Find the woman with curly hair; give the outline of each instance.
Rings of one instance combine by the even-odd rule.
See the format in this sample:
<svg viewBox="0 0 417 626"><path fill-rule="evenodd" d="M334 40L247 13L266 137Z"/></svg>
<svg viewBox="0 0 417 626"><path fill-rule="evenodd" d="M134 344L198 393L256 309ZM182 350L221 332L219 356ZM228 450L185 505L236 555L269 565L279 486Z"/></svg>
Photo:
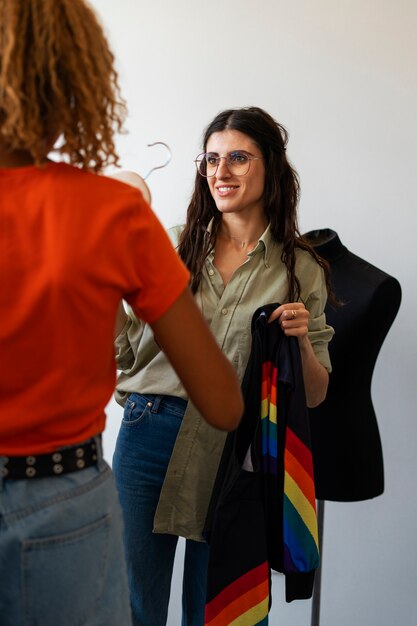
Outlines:
<svg viewBox="0 0 417 626"><path fill-rule="evenodd" d="M123 549L121 515L111 470L102 457L100 435L105 425L105 409L115 386L115 367L113 337L117 310L123 297L138 316L149 324L196 405L211 424L225 430L236 427L243 409L239 385L232 367L217 346L188 289L189 276L159 222L137 189L99 174L105 166L118 163L113 134L122 127L124 112L111 52L94 13L83 0L0 0L0 360L0 623L4 626L40 625L128 626L131 622ZM64 160L52 162L48 155L54 145Z"/></svg>
<svg viewBox="0 0 417 626"><path fill-rule="evenodd" d="M218 342L242 379L250 353L252 316L257 308L268 303L281 303L269 320L278 319L285 334L298 338L308 406L317 406L326 396L330 366L327 345L334 331L326 324L324 309L327 298L327 265L300 235L297 222L299 187L298 177L287 157L288 132L261 108L251 107L220 112L208 126L203 139L203 151L196 159L197 170L193 194L188 208L186 224L170 230L171 239L191 273L194 295ZM202 536L207 510L225 439L224 435L206 426L148 329L132 312L116 342L120 370L116 398L124 407L124 417L117 441L113 465L124 516L129 578L135 625L165 626L173 565L178 535L186 538L183 587L183 626L203 626L208 550Z"/></svg>

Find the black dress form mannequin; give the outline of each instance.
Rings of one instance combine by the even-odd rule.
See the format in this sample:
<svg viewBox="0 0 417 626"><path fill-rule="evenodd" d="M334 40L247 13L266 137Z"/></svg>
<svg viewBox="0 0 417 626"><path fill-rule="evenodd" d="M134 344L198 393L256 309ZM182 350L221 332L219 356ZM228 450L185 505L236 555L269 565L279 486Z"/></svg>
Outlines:
<svg viewBox="0 0 417 626"><path fill-rule="evenodd" d="M328 228L308 232L304 236L314 248L316 252L330 263L332 288L337 297L345 305L337 308L328 304L325 311L328 323L334 327L335 335L329 345L332 368L326 400L316 408L310 410L310 420L316 494L318 501L319 550L323 561L324 500L357 501L379 496L384 491L384 477L382 447L371 395L371 380L378 353L397 313L401 302L401 287L397 280L349 251L341 242L336 232ZM318 626L320 619L321 565L316 575L313 595L311 621L311 626Z"/></svg>
<svg viewBox="0 0 417 626"><path fill-rule="evenodd" d="M328 304L326 308L327 322L335 328L335 335L328 346L333 367L326 399L320 406L310 411L316 494L317 499L340 501L359 501L380 495L384 489L384 478L382 448L375 413L371 397L371 380L374 367L379 351L399 308L401 299L401 287L397 280L349 251L341 242L336 232L328 229L307 232L304 236L319 254L330 263L332 289L344 305L336 308Z"/></svg>

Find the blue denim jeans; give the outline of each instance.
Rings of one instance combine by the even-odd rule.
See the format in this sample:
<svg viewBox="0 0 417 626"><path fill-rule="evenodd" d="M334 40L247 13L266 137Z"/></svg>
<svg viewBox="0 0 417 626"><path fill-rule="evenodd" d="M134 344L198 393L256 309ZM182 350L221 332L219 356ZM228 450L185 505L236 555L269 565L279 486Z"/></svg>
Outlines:
<svg viewBox="0 0 417 626"><path fill-rule="evenodd" d="M122 537L122 519L112 472L105 461L100 460L98 465L77 472L56 476L26 480L0 480L0 626L129 626L131 621L126 570Z"/></svg>
<svg viewBox="0 0 417 626"><path fill-rule="evenodd" d="M124 517L126 555L134 626L166 626L173 566L178 537L173 535L153 533L153 522L161 488L187 403L184 399L168 396L131 394L126 401L123 420L116 444L113 462L113 469ZM205 543L187 540L185 550L182 605L182 626L203 626L208 558L208 547Z"/></svg>

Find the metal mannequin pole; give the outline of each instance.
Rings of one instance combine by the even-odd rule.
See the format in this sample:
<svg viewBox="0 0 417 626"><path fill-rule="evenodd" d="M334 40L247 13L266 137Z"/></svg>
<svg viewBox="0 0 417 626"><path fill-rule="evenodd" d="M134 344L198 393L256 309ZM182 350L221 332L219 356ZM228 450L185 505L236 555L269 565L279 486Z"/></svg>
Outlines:
<svg viewBox="0 0 417 626"><path fill-rule="evenodd" d="M321 585L321 577L323 562L323 536L324 518L325 500L318 500L317 505L318 538L320 558L320 565L316 572L315 576L312 601L311 626L319 626L320 622L320 607Z"/></svg>

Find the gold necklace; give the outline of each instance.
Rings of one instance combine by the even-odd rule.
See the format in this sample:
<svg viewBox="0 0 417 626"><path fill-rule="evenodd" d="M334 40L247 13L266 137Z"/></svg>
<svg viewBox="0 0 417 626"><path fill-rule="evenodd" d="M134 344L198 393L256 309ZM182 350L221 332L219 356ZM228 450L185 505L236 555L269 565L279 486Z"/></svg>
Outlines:
<svg viewBox="0 0 417 626"><path fill-rule="evenodd" d="M232 240L237 241L240 245L241 249L253 243L259 242L259 238L258 238L254 240L243 241L236 237L228 235L220 235L221 238L228 240Z"/></svg>

